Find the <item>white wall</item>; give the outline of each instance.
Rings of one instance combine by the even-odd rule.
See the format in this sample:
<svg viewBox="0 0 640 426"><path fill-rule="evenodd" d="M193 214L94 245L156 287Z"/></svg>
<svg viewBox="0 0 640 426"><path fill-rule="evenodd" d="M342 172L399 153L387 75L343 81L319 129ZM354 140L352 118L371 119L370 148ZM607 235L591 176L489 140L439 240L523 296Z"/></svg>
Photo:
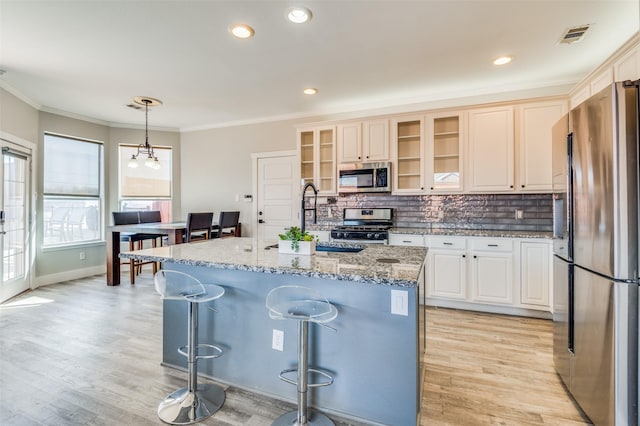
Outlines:
<svg viewBox="0 0 640 426"><path fill-rule="evenodd" d="M278 122L257 124L181 133L182 216L186 217L187 213L199 211L214 211L216 219L220 211L229 210L239 210L243 235L252 235L251 219L255 201L248 203L244 201L243 195L252 194L252 153L291 150L296 149L296 136L295 121L280 121ZM240 198L236 202L236 194Z"/></svg>
<svg viewBox="0 0 640 426"><path fill-rule="evenodd" d="M0 87L0 131L13 135L33 143L37 143L38 137L38 110L18 98Z"/></svg>

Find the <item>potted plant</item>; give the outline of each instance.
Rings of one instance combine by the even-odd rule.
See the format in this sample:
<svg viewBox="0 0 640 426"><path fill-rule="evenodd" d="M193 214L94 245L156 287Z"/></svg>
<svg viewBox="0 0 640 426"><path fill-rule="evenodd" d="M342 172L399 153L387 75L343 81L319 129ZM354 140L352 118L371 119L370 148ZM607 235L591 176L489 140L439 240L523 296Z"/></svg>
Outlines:
<svg viewBox="0 0 640 426"><path fill-rule="evenodd" d="M309 255L315 253L315 245L317 241L317 237L311 234L301 231L300 227L293 226L283 234L279 234L280 241L279 242L279 253Z"/></svg>

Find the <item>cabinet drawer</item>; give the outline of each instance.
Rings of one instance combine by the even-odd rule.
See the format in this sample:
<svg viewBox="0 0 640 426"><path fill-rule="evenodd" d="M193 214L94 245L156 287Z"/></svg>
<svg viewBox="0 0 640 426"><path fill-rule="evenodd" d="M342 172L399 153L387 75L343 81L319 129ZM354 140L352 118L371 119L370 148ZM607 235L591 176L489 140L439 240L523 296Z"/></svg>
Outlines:
<svg viewBox="0 0 640 426"><path fill-rule="evenodd" d="M466 249L466 239L463 237L457 237L435 236L430 236L427 246L433 248L456 249Z"/></svg>
<svg viewBox="0 0 640 426"><path fill-rule="evenodd" d="M406 246L418 246L423 247L425 246L424 241L424 235L408 234L395 234L391 233L389 236L389 245Z"/></svg>
<svg viewBox="0 0 640 426"><path fill-rule="evenodd" d="M482 238L480 239L473 239L471 242L471 246L473 250L480 251L498 251L507 252L513 250L513 244L511 240L505 239L488 239Z"/></svg>

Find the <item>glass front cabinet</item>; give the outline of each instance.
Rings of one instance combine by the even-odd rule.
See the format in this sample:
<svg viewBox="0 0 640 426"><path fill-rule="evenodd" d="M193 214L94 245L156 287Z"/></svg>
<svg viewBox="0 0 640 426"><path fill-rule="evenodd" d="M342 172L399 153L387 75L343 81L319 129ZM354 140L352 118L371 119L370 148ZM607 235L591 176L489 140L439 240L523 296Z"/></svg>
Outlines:
<svg viewBox="0 0 640 426"><path fill-rule="evenodd" d="M304 185L310 182L316 186L320 194L329 195L335 195L337 192L336 179L337 172L336 167L336 151L335 130L335 126L323 126L310 128L298 129L298 144L301 169L301 178Z"/></svg>
<svg viewBox="0 0 640 426"><path fill-rule="evenodd" d="M462 191L463 187L462 182L463 148L463 113L427 114L428 157L426 186L430 192L451 192Z"/></svg>
<svg viewBox="0 0 640 426"><path fill-rule="evenodd" d="M425 187L425 160L424 125L424 116L414 116L394 119L391 121L392 141L392 171L393 181L392 179L393 192L397 194L419 194L424 193Z"/></svg>

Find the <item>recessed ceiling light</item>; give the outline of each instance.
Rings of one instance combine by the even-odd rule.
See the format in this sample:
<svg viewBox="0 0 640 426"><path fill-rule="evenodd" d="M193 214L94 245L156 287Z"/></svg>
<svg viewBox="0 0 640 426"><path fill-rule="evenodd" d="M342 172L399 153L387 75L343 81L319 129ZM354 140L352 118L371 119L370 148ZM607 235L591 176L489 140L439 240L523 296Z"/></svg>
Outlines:
<svg viewBox="0 0 640 426"><path fill-rule="evenodd" d="M303 91L304 94L309 95L313 95L318 93L318 89L317 88L309 87L310 88L305 88Z"/></svg>
<svg viewBox="0 0 640 426"><path fill-rule="evenodd" d="M304 7L296 7L288 9L287 13L287 17L291 22L296 23L302 23L306 22L311 19L311 11Z"/></svg>
<svg viewBox="0 0 640 426"><path fill-rule="evenodd" d="M236 37L243 39L250 38L255 34L254 29L250 26L246 24L233 24L229 29L232 34Z"/></svg>
<svg viewBox="0 0 640 426"><path fill-rule="evenodd" d="M513 58L512 56L502 56L500 57L499 57L493 61L494 65L503 65L507 64L511 62Z"/></svg>

